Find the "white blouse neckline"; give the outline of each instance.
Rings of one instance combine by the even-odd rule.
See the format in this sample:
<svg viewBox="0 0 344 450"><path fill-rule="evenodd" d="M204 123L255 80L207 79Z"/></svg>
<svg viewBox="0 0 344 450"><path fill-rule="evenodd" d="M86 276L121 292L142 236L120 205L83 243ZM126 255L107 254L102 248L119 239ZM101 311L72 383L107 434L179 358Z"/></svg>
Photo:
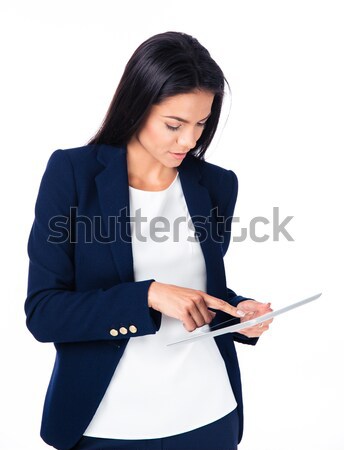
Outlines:
<svg viewBox="0 0 344 450"><path fill-rule="evenodd" d="M136 188L133 187L129 185L129 189L136 191L142 192L144 193L157 194L165 192L169 190L175 183L178 177L179 173L178 171L174 179L170 185L166 188L162 190L156 191L144 190Z"/></svg>

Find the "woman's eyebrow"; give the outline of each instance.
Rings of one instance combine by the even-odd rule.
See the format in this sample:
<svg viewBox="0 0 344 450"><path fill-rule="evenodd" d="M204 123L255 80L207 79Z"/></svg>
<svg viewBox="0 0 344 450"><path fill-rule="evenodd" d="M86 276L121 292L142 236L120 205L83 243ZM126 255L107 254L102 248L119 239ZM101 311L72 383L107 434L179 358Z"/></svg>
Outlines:
<svg viewBox="0 0 344 450"><path fill-rule="evenodd" d="M162 116L162 117L174 119L184 123L189 124L189 120L188 122L186 119L181 118L177 116ZM207 117L204 118L197 122L201 122L207 119L208 119L211 114L210 112Z"/></svg>

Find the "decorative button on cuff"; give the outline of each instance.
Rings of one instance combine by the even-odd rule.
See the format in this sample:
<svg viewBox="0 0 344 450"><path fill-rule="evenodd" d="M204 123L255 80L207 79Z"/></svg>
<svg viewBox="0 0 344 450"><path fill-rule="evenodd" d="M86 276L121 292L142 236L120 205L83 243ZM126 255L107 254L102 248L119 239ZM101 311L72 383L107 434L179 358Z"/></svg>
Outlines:
<svg viewBox="0 0 344 450"><path fill-rule="evenodd" d="M123 335L125 335L128 333L128 329L125 327L121 327L119 330L119 331L116 329L111 329L110 331L110 335L114 337L118 336L119 333ZM137 327L133 325L130 325L129 327L129 331L134 334L137 333Z"/></svg>

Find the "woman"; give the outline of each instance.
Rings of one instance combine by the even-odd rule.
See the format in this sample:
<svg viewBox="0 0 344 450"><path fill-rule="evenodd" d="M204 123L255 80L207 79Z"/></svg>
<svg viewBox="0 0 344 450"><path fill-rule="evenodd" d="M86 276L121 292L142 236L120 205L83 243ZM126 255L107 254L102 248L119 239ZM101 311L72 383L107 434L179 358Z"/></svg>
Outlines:
<svg viewBox="0 0 344 450"><path fill-rule="evenodd" d="M178 346L165 345L186 335L218 325L232 317L233 321L246 320L272 310L269 305L240 296L227 287L223 258L230 242L230 226L237 195L237 179L234 172L206 162L204 156L217 128L224 92L224 75L207 51L196 39L184 33L166 32L152 37L140 45L129 60L101 128L88 145L79 148L55 151L50 158L40 186L28 248L30 260L27 298L25 305L28 328L38 341L55 343L56 359L44 406L41 435L45 442L61 450L124 449L234 450L241 438L243 420L240 375L233 340L254 345L269 326L269 322L234 333Z"/></svg>

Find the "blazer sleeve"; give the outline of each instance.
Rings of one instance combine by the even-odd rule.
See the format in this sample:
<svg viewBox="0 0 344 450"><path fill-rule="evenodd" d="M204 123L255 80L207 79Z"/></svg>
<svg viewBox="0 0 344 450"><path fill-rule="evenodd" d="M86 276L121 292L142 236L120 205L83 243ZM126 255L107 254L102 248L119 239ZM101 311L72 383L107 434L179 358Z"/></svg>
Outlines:
<svg viewBox="0 0 344 450"><path fill-rule="evenodd" d="M79 292L74 289L74 244L67 240L63 243L49 243L49 220L56 216L69 216L69 207L77 205L77 196L72 165L65 150L56 150L50 157L41 181L35 206L35 217L29 236L27 248L29 260L27 297L24 305L27 327L38 341L56 343L122 339L156 333L161 326L161 314L148 306L148 290L154 279L116 284L106 289L102 288ZM121 326L128 329L128 334L114 336ZM135 334L129 331L129 325L134 325L137 330Z"/></svg>
<svg viewBox="0 0 344 450"><path fill-rule="evenodd" d="M235 173L231 170L227 170L225 176L225 188L222 188L223 192L229 191L230 193L229 198L223 210L223 214L225 219L224 224L225 229L222 231L223 239L222 250L223 248L223 256L225 256L229 246L231 235L231 228L234 211L238 193L238 179ZM237 294L231 289L227 288L227 296L226 301L233 306L237 307L241 301L252 299ZM233 333L233 339L238 342L247 344L254 345L258 342L258 338L249 338L238 332ZM239 323L241 319L237 318L232 323Z"/></svg>

